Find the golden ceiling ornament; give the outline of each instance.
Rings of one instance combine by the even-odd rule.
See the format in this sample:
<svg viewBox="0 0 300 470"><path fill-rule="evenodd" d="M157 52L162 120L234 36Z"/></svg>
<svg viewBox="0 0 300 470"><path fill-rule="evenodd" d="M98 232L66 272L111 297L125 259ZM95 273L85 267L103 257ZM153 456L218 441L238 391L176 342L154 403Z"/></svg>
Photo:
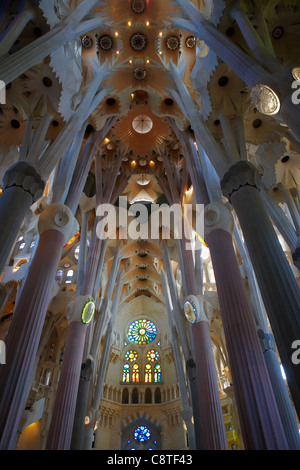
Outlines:
<svg viewBox="0 0 300 470"><path fill-rule="evenodd" d="M279 142L282 138L282 129L279 123L276 122L273 117L262 114L258 112L252 107L247 112L244 117L244 124L245 138L247 143L255 145L260 145L269 142Z"/></svg>
<svg viewBox="0 0 300 470"><path fill-rule="evenodd" d="M212 108L216 115L223 114L232 116L237 115L243 115L247 110L251 103L249 95L250 91L246 84L224 63L218 65L208 84L208 90Z"/></svg>
<svg viewBox="0 0 300 470"><path fill-rule="evenodd" d="M300 176L300 163L299 154L293 151L286 151L282 157L275 165L275 171L276 175L277 183L283 183L285 188L290 189L295 187L297 188L299 184Z"/></svg>
<svg viewBox="0 0 300 470"><path fill-rule="evenodd" d="M115 68L109 79L109 86L118 93L119 91L129 89L129 93L134 92L137 90L147 90L152 89L161 94L161 91L171 86L173 82L167 71L158 64L151 62L151 65L148 65L144 62L138 66L134 60L133 64L119 66Z"/></svg>
<svg viewBox="0 0 300 470"><path fill-rule="evenodd" d="M280 111L281 105L280 100L278 96L274 90L270 87L263 84L259 84L252 88L251 93L251 100L253 104L258 110L262 114L270 116L276 115Z"/></svg>
<svg viewBox="0 0 300 470"><path fill-rule="evenodd" d="M143 13L144 12L146 8L146 4L144 0L132 0L131 3L131 8L134 13L139 14Z"/></svg>
<svg viewBox="0 0 300 470"><path fill-rule="evenodd" d="M30 100L30 108L33 113L37 105L45 105L49 111L56 112L58 108L62 90L59 82L55 74L50 66L44 63L27 70L24 76L24 88L26 91L31 93Z"/></svg>
<svg viewBox="0 0 300 470"><path fill-rule="evenodd" d="M128 20L141 22L143 20L151 22L161 22L161 18L168 18L181 11L180 7L174 4L173 0L153 0L149 1L141 0L136 0L132 2L123 0L103 0L103 6L94 8L93 11L99 11L110 21L114 24L127 24ZM145 7L143 10L143 3Z"/></svg>
<svg viewBox="0 0 300 470"><path fill-rule="evenodd" d="M127 152L132 151L134 157L147 155L151 156L153 150L158 152L160 146L164 145L165 139L169 139L172 132L167 123L152 113L150 107L145 105L134 105L127 115L114 125L116 134L125 147L127 147ZM146 134L142 134L135 131L132 124L138 116L147 116L152 122L152 127Z"/></svg>
<svg viewBox="0 0 300 470"><path fill-rule="evenodd" d="M285 8L281 8L275 9L276 3L270 2L270 6L265 14L267 14L268 22L267 24L270 36L275 53L283 67L288 66L292 63L297 63L299 59L299 51L295 44L298 44L300 40L300 10L292 8L291 9ZM292 0L288 0L290 4ZM257 34L260 34L259 29Z"/></svg>
<svg viewBox="0 0 300 470"><path fill-rule="evenodd" d="M26 121L22 121L22 117L18 111L13 109L4 109L0 115L0 139L1 143L17 146L22 144L26 125Z"/></svg>

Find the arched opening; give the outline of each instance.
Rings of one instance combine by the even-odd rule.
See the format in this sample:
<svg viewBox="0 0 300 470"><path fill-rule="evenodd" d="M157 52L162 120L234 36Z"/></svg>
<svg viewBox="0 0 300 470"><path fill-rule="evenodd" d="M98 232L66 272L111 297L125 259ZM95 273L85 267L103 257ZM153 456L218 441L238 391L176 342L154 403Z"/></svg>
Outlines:
<svg viewBox="0 0 300 470"><path fill-rule="evenodd" d="M161 396L161 392L160 388L157 388L155 391L155 404L160 404L162 401Z"/></svg>
<svg viewBox="0 0 300 470"><path fill-rule="evenodd" d="M136 388L134 388L132 392L132 404L138 404L139 402L139 398L138 389Z"/></svg>
<svg viewBox="0 0 300 470"><path fill-rule="evenodd" d="M151 404L152 402L152 396L151 389L149 388L147 388L145 392L145 404Z"/></svg>

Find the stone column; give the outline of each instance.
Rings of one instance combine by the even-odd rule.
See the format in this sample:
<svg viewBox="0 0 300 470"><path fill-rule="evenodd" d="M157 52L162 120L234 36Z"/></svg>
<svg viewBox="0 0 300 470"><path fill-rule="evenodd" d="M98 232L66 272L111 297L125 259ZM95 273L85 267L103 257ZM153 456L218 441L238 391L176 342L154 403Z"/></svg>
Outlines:
<svg viewBox="0 0 300 470"><path fill-rule="evenodd" d="M281 359L298 416L300 416L300 367L293 363L291 358L293 352L292 343L300 338L300 291L299 287L270 220L265 210L259 193L260 185L260 176L257 170L250 162L241 161L231 167L223 179L221 185L223 193L232 204L237 214L243 233L245 241L256 276L263 300Z"/></svg>
<svg viewBox="0 0 300 470"><path fill-rule="evenodd" d="M45 209L39 219L39 228L40 238L38 247L30 266L28 274L14 312L13 319L6 338L7 362L6 367L1 367L0 374L0 404L1 408L0 427L0 435L1 441L0 448L5 450L14 448L17 430L25 405L32 372L51 295L57 269L64 245L74 231L78 230L78 225L69 209L61 204L53 204Z"/></svg>
<svg viewBox="0 0 300 470"><path fill-rule="evenodd" d="M3 180L3 192L0 201L0 222L1 226L0 239L0 271L1 273L9 256L25 216L33 203L37 201L42 196L44 188L44 183L34 168L26 162L18 162L6 171Z"/></svg>
<svg viewBox="0 0 300 470"><path fill-rule="evenodd" d="M205 210L205 219L206 239L209 246L213 265L221 313L229 359L245 447L248 450L263 450L288 449L285 435L258 338L256 329L237 261L232 240L234 225L233 218L229 209L222 203L214 203L207 206Z"/></svg>
<svg viewBox="0 0 300 470"><path fill-rule="evenodd" d="M210 319L202 309L201 315L198 319L190 328L192 339L194 356L196 365L196 379L198 390L198 400L199 404L202 440L204 450L227 450L227 444L220 398L214 359L210 334ZM188 295L195 297L198 293L192 251L184 249L185 241L183 238L182 243L183 271L188 289ZM192 386L195 380L191 382Z"/></svg>
<svg viewBox="0 0 300 470"><path fill-rule="evenodd" d="M265 333L262 329L258 329L258 336L260 341L265 362L268 370L268 374L270 379L280 415L283 427L290 450L300 450L300 437L295 412L292 405L279 365L275 346L273 338L270 333Z"/></svg>
<svg viewBox="0 0 300 470"><path fill-rule="evenodd" d="M196 363L196 376L198 388L198 398L200 410L200 417L204 450L227 450L227 444L219 392L215 367L211 341L209 324L210 320L204 314L202 320L192 326L192 331L194 347L194 352Z"/></svg>
<svg viewBox="0 0 300 470"><path fill-rule="evenodd" d="M69 328L59 383L56 395L46 446L46 450L69 450L71 443L72 433L80 375L87 325L82 322L81 315L84 307L86 303L93 300L88 296L80 296L70 303L67 309L66 315L69 322Z"/></svg>

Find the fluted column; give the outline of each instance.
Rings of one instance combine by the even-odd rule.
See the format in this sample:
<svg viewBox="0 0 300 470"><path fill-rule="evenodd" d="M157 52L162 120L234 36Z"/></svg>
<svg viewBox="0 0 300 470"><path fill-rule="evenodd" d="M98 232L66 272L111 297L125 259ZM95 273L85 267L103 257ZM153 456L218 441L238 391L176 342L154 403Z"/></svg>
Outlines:
<svg viewBox="0 0 300 470"><path fill-rule="evenodd" d="M0 435L1 441L0 448L5 450L14 448L17 430L25 405L32 372L51 295L55 276L63 248L71 233L79 228L73 216L67 207L60 204L55 204L47 207L40 217L39 222L39 228L40 238L38 247L30 266L28 274L14 312L13 319L6 338L7 360L6 366L0 368L0 404L1 408L0 425Z"/></svg>
<svg viewBox="0 0 300 470"><path fill-rule="evenodd" d="M232 235L234 227L233 218L229 209L225 207L223 203L214 203L207 206L205 210L205 219L206 239L209 246L212 260L226 342L242 431L244 443L247 450L280 449L287 449L288 447L265 363L257 334L256 329L241 276L232 241Z"/></svg>
<svg viewBox="0 0 300 470"><path fill-rule="evenodd" d="M68 307L66 314L69 321L69 329L61 371L60 379L56 395L46 446L46 450L68 450L70 449L78 389L80 378L80 373L87 326L81 319L81 314L86 303L92 300L89 296L82 296L76 298Z"/></svg>
<svg viewBox="0 0 300 470"><path fill-rule="evenodd" d="M6 171L3 180L3 192L0 201L0 223L1 227L0 236L0 272L2 272L8 257L11 251L25 216L33 203L42 196L44 188L44 183L34 168L26 162L18 162Z"/></svg>
<svg viewBox="0 0 300 470"><path fill-rule="evenodd" d="M300 371L299 366L293 363L291 358L293 353L292 346L293 342L300 339L300 290L293 273L269 218L262 203L259 191L260 185L260 177L255 167L247 161L241 161L231 167L223 179L221 184L223 193L232 204L237 214L243 233L245 241L254 270L274 336L275 341L278 349L298 416L300 416Z"/></svg>
<svg viewBox="0 0 300 470"><path fill-rule="evenodd" d="M201 426L202 430L202 437L204 446L204 450L227 450L227 444L223 418L215 366L211 342L209 322L208 318L203 317L203 320L192 326L192 330L194 346L194 353L196 361L196 375L198 387Z"/></svg>
<svg viewBox="0 0 300 470"><path fill-rule="evenodd" d="M196 379L198 390L198 396L203 447L204 450L227 450L227 444L224 424L214 359L210 334L210 324L211 318L202 310L197 322L191 325L191 329L194 357L196 365ZM183 238L182 245L183 269L188 290L187 295L195 297L198 293L192 251L184 249L185 241Z"/></svg>

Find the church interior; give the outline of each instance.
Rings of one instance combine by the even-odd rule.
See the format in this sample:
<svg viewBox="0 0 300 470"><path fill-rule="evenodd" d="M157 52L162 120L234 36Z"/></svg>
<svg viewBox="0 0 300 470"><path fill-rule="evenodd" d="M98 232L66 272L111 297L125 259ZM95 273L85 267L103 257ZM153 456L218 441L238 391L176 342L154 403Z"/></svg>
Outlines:
<svg viewBox="0 0 300 470"><path fill-rule="evenodd" d="M199 450L300 450L300 0L2 0L0 6L0 325L0 450L194 451Z"/></svg>

